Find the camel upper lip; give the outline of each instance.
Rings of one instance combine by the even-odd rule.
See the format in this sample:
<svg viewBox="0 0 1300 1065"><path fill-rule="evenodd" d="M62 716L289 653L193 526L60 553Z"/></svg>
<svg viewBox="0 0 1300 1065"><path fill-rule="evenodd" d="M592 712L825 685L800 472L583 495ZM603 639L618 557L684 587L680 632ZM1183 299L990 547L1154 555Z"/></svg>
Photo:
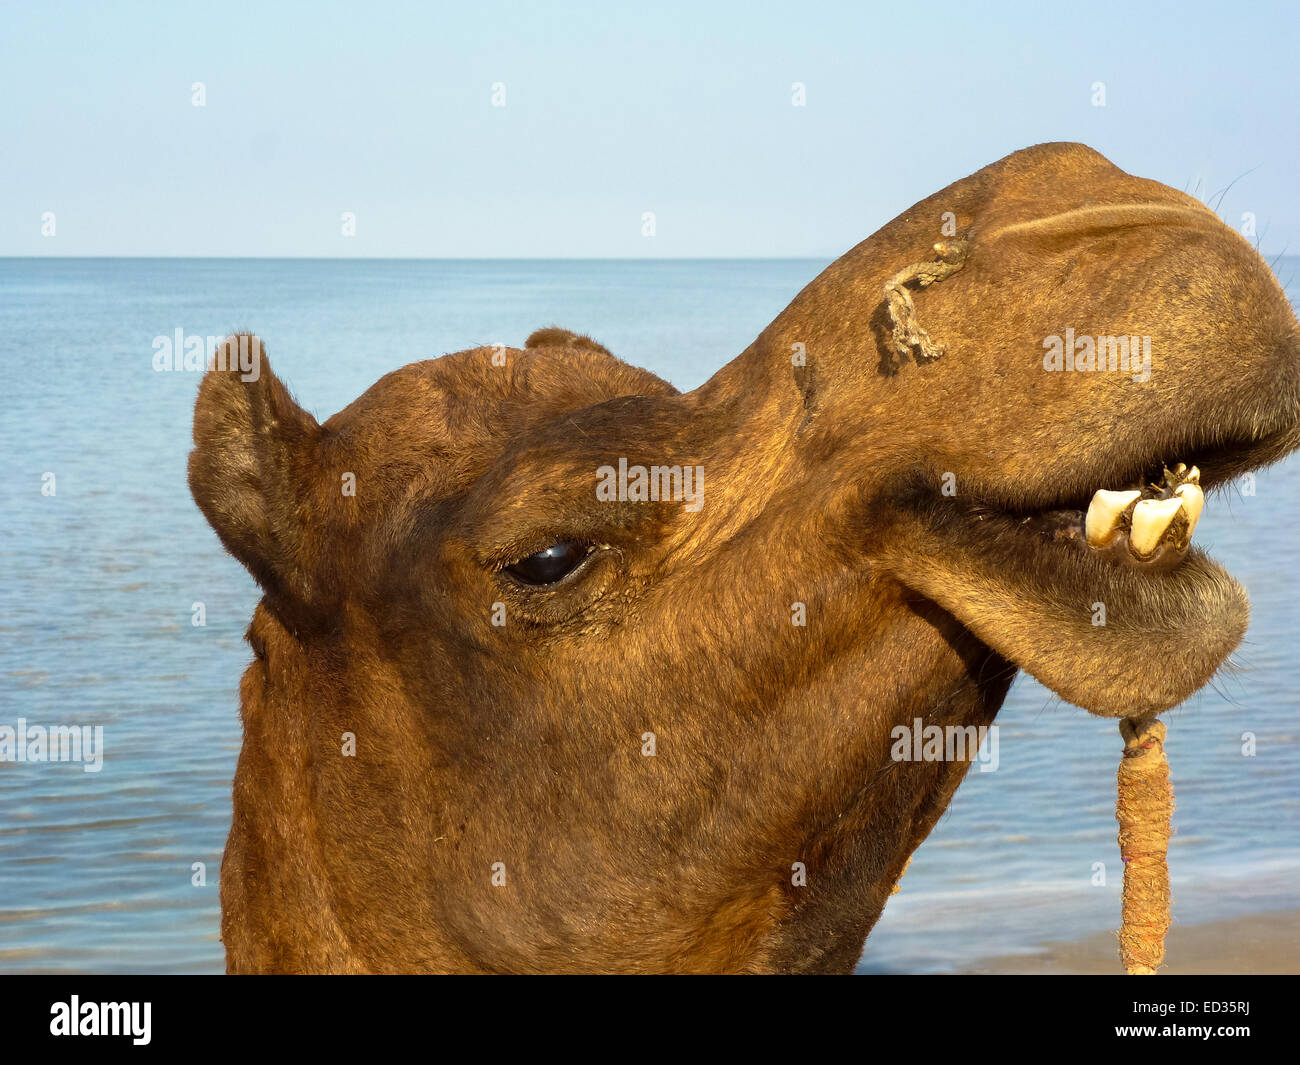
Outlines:
<svg viewBox="0 0 1300 1065"><path fill-rule="evenodd" d="M1160 572L1176 568L1188 557L1191 537L1201 510L1198 502L1194 517L1183 512L1159 527L1157 546L1137 549L1128 529L1139 501L1131 502L1122 523L1107 524L1102 533L1114 528L1103 543L1093 539L1087 528L1096 515L1089 509L1100 488L1150 501L1173 469L1194 471L1201 490L1211 490L1229 483L1233 476L1269 462L1292 450L1295 442L1284 429L1258 437L1217 442L1176 452L1177 461L1164 457L1136 457L1122 467L1120 474L1077 472L1074 480L1059 478L1056 484L1070 486L1044 499L998 505L995 494L979 497L968 511L975 521L1003 521L1018 532L1090 552L1098 562L1117 563L1141 570ZM1166 499L1172 494L1173 480L1163 494Z"/></svg>
<svg viewBox="0 0 1300 1065"><path fill-rule="evenodd" d="M1181 447L1171 446L1133 456L1126 461L1108 455L1105 468L1070 470L1052 478L1052 488L1034 495L1017 497L1014 491L1000 492L996 490L978 493L985 505L1014 517L1031 517L1059 511L1086 511L1095 492L1100 488L1117 490L1143 487L1159 480L1164 470L1180 462L1200 468L1202 488L1208 493L1229 483L1243 474L1260 468L1280 459L1300 445L1300 433L1296 426L1287 426L1255 437L1210 441Z"/></svg>

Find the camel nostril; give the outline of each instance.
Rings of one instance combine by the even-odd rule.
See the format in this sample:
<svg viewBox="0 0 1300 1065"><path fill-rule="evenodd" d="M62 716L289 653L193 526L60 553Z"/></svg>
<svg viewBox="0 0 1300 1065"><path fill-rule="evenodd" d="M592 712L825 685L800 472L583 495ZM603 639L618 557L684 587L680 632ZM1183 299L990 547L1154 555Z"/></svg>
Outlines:
<svg viewBox="0 0 1300 1065"><path fill-rule="evenodd" d="M576 569L594 550L593 545L569 541L562 541L522 559L507 567L504 571L524 584L542 586L558 582Z"/></svg>

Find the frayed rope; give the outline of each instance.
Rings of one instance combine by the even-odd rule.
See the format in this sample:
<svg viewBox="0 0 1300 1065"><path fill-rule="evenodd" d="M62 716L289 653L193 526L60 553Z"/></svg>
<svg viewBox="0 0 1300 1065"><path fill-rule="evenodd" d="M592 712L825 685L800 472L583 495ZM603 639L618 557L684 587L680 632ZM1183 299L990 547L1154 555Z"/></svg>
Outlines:
<svg viewBox="0 0 1300 1065"><path fill-rule="evenodd" d="M938 257L935 261L913 263L894 274L884 286L884 295L892 323L892 349L900 363L915 349L917 363L937 359L945 353L945 347L934 342L926 330L917 323L915 307L908 286L913 282L919 289L945 279L960 270L965 263L969 249L969 243L963 239L935 242L933 249Z"/></svg>
<svg viewBox="0 0 1300 1065"><path fill-rule="evenodd" d="M1125 745L1118 770L1116 816L1119 825L1118 840L1124 865L1122 896L1122 922L1119 937L1120 957L1129 975L1153 975L1164 959L1164 940L1170 924L1170 894L1167 854L1174 800L1167 759L1164 750L1165 724L1150 718L1122 719L1119 726Z"/></svg>

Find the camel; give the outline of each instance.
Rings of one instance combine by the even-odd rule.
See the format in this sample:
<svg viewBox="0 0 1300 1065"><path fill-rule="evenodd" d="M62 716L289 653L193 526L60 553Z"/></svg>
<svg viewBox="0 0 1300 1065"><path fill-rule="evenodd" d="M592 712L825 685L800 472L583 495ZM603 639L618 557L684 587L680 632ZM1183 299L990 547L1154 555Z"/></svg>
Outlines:
<svg viewBox="0 0 1300 1065"><path fill-rule="evenodd" d="M1193 197L1125 173L1082 144L1046 144L1014 153L911 207L816 276L748 348L687 394L565 328L540 328L521 349L480 347L404 366L322 424L295 402L251 333L226 342L256 346L261 372L241 374L237 357L214 363L199 387L188 479L200 510L263 591L247 635L254 657L239 686L244 739L233 786L233 821L221 871L222 931L229 972L683 973L850 972L908 859L946 808L972 759L891 757L896 725L990 726L1018 669L1088 713L1123 718L1166 711L1208 682L1244 635L1249 615L1244 590L1190 541L1205 493L1300 447L1300 326L1277 282L1250 244Z"/></svg>

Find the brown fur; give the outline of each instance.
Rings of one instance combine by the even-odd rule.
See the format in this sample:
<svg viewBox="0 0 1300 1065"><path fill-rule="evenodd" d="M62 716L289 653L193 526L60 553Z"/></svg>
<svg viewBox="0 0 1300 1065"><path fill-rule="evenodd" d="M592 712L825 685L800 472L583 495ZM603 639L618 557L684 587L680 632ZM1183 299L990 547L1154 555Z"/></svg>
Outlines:
<svg viewBox="0 0 1300 1065"><path fill-rule="evenodd" d="M1192 198L1123 173L1082 145L1045 145L1014 154L918 204L824 270L740 356L688 395L616 359L591 339L548 327L496 364L486 347L398 369L321 426L296 405L263 360L257 382L215 369L204 378L196 410L191 490L224 543L265 589L248 634L256 656L240 687L245 738L234 785L234 820L222 872L223 932L231 972L850 971L906 860L947 806L967 763L891 761L889 731L896 723L989 724L1019 666L1090 711L1114 716L1170 707L1207 681L1239 639L1247 621L1244 595L1226 574L1197 554L1168 574L1135 573L1021 532L1017 515L1085 503L1096 487L1121 487L1167 461L1199 462L1212 485L1300 446L1300 329L1279 287L1251 248ZM900 267L925 259L949 211L972 252L960 272L912 294L919 320L946 352L933 363L895 365L881 289ZM1041 340L1070 326L1081 333L1153 335L1153 379L1140 386L1121 373L1046 374ZM629 463L703 466L705 505L597 501L596 470L625 456ZM524 588L503 569L564 539L601 545L576 574L548 588ZM1095 600L1108 603L1109 625L1090 624ZM956 474L957 496L940 495L943 473ZM792 625L791 604L806 603L807 626ZM356 757L341 756L344 732L356 734ZM793 863L806 864L807 886L792 885ZM356 475L355 497L339 491L343 473ZM491 625L493 603L505 604L507 624ZM654 733L657 754L642 755L643 733Z"/></svg>

